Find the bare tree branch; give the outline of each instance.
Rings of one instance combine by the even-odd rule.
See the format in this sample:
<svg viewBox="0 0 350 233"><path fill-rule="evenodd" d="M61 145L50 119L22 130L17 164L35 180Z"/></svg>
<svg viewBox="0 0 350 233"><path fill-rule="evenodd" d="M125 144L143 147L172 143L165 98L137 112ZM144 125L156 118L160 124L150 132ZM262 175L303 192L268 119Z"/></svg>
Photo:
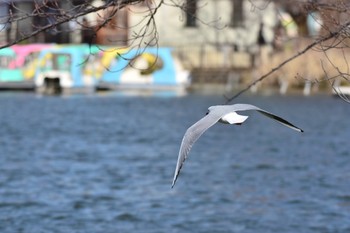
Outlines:
<svg viewBox="0 0 350 233"><path fill-rule="evenodd" d="M87 2L81 5L79 5L68 11L65 11L57 6L53 8L45 3L47 2L45 0L41 6L37 2L35 5L34 11L31 13L22 12L21 14L13 14L10 12L9 18L7 22L9 24L13 22L24 20L24 19L36 16L48 17L51 16L55 17L55 22L50 23L44 26L41 26L36 30L28 34L24 34L19 38L4 45L0 45L0 49L14 45L26 40L37 35L42 32L53 29L62 24L66 23L70 21L76 20L80 17L84 16L91 13L106 9L109 7L114 7L114 11L111 13L110 17L107 17L101 24L97 26L97 30L98 30L108 23L117 12L126 6L142 2L142 0L121 0L117 1L110 1L101 5L101 6L96 7ZM43 9L46 8L52 8L53 13L44 12Z"/></svg>
<svg viewBox="0 0 350 233"><path fill-rule="evenodd" d="M225 96L226 100L226 104L227 104L235 99L242 94L247 91L255 85L262 81L278 70L280 69L288 63L304 54L310 50L323 43L331 39L336 38L345 34L348 33L348 28L350 25L350 21L341 26L339 29L333 32L329 32L328 35L316 40L294 55L285 60L275 67L270 71L266 73L259 78L248 85L236 94L230 97L229 98L226 94Z"/></svg>

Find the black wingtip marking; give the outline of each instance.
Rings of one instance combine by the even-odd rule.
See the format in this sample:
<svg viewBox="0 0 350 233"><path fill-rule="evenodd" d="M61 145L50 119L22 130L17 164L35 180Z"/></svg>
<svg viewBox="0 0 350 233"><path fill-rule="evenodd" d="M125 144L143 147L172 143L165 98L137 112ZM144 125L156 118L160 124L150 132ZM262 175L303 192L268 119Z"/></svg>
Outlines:
<svg viewBox="0 0 350 233"><path fill-rule="evenodd" d="M177 179L177 176L173 181L171 187L172 189L174 187Z"/></svg>
<svg viewBox="0 0 350 233"><path fill-rule="evenodd" d="M296 126L284 119L280 117L269 112L267 112L263 110L256 110L259 112L264 115L276 120L277 121L284 125L289 127L295 130L301 132L305 132L302 129Z"/></svg>
<svg viewBox="0 0 350 233"><path fill-rule="evenodd" d="M171 187L172 189L174 187L180 172L180 170L178 170L173 180ZM181 170L181 167L180 168Z"/></svg>

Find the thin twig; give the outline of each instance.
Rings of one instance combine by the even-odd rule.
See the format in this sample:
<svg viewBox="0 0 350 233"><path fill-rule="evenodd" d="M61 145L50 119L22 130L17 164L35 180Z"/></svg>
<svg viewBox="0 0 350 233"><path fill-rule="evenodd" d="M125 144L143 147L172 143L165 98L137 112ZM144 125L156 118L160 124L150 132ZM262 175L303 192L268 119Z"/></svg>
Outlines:
<svg viewBox="0 0 350 233"><path fill-rule="evenodd" d="M250 89L250 88L259 83L268 77L276 71L280 69L285 65L293 60L297 58L316 46L322 44L322 43L327 41L340 35L349 27L350 23L350 20L336 31L335 32L331 32L326 36L322 38L316 40L307 46L302 50L298 52L294 55L285 60L275 67L270 71L266 73L259 78L248 85L236 94L231 97L229 97L225 95L226 100L225 104L229 103Z"/></svg>

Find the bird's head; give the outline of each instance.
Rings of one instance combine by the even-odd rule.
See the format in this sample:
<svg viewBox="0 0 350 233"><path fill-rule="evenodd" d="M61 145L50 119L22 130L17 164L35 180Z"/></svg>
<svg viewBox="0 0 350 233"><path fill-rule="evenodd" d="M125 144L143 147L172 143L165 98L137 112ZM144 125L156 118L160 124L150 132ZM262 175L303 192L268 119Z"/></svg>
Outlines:
<svg viewBox="0 0 350 233"><path fill-rule="evenodd" d="M213 106L209 107L206 113L207 116L211 111L213 108Z"/></svg>

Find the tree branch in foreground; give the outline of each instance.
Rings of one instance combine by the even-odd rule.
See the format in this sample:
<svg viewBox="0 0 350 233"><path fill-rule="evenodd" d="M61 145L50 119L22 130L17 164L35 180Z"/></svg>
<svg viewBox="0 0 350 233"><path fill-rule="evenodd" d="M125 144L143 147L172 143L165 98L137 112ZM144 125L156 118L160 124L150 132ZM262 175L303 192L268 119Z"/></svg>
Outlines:
<svg viewBox="0 0 350 233"><path fill-rule="evenodd" d="M136 4L143 1L141 0L122 0L118 1L109 1L97 7L93 6L89 3L85 3L74 8L80 10L77 12L63 11L65 10L60 9L59 14L55 15L56 21L41 27L34 31L28 34L23 35L19 38L15 40L0 46L0 49L14 45L22 42L28 39L37 35L42 32L52 29L54 29L58 26L65 23L75 20L90 13L98 12L98 11L106 9L111 6L115 7L113 14L125 7L129 5ZM14 21L18 21L38 15L42 15L44 17L48 17L47 13L43 13L41 9L43 7L47 7L44 1L44 5L36 5L34 11L31 13L24 13L17 16L12 15L7 23L10 23ZM100 25L96 25L100 28L107 24L112 18L111 16L106 18Z"/></svg>
<svg viewBox="0 0 350 233"><path fill-rule="evenodd" d="M255 85L267 78L272 74L290 62L294 60L307 52L316 46L321 44L331 39L336 38L339 36L345 35L345 36L350 33L348 28L350 25L350 21L348 21L348 22L344 24L337 30L333 32L329 32L329 34L328 35L316 40L310 44L308 45L302 50L298 52L294 55L285 60L275 67L271 69L272 70L268 72L263 75L259 78L252 82L244 88L234 95L230 97L225 94L224 96L226 99L225 105L229 103L247 91Z"/></svg>

